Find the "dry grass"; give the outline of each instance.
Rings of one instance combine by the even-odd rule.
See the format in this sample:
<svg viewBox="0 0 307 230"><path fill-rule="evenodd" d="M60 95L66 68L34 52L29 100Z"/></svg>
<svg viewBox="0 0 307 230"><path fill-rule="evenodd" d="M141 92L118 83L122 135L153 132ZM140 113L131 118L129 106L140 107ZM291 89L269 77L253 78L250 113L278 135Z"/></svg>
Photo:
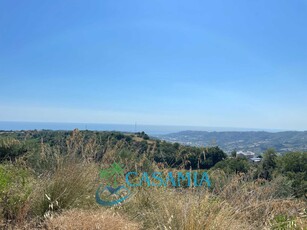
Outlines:
<svg viewBox="0 0 307 230"><path fill-rule="evenodd" d="M88 210L74 209L68 210L60 214L54 214L45 219L44 222L33 221L25 223L5 226L6 225L2 225L0 220L0 229L13 230L28 230L32 229L43 230L51 230L55 229L60 230L136 230L141 229L140 224L129 220L126 216L122 215L110 210Z"/></svg>
<svg viewBox="0 0 307 230"><path fill-rule="evenodd" d="M139 188L134 191L135 195L126 203L116 208L116 210L128 214L143 224L144 229L172 229L185 230L220 229L307 229L307 221L306 202L301 200L289 198L280 198L280 193L276 190L280 189L279 182L266 182L263 184L254 183L246 180L245 175L237 175L223 185L223 187L218 194L207 191L202 188L198 189L193 188L185 189L157 188L153 187L147 188Z"/></svg>
<svg viewBox="0 0 307 230"><path fill-rule="evenodd" d="M94 194L97 187L98 165L92 162L92 151L96 146L95 142L91 142L86 148L81 148L82 139L76 131L67 144L69 148L69 153L66 158L55 157L56 162L51 172L36 180L37 189L31 194L29 209L30 215L26 212L28 220L24 214L23 222L9 223L4 227L5 220L0 221L0 229L56 229L60 230L71 229L140 229L204 230L230 230L245 229L249 230L264 229L288 229L303 230L307 229L307 219L306 202L301 200L291 198L287 191L287 187L282 178L270 182L266 181L255 181L248 175L240 175L230 176L214 170L210 175L213 189L209 191L203 188L189 188L183 189L148 187L134 188L132 197L120 205L106 209L95 204ZM142 171L148 161L145 157L134 163L128 154L130 167ZM119 148L115 147L111 150L107 150L102 163L114 162L115 153ZM81 154L81 160L76 159L76 154Z"/></svg>
<svg viewBox="0 0 307 230"><path fill-rule="evenodd" d="M234 175L216 194L220 199L228 203L235 211L234 217L239 220L247 221L253 229L261 229L274 227L274 223L277 217L284 217L284 222L296 219L296 223L297 229L307 229L306 208L306 201L295 199L288 195L287 188L282 178L278 178L270 182L266 181L253 181L248 174Z"/></svg>
<svg viewBox="0 0 307 230"><path fill-rule="evenodd" d="M57 213L51 212L49 216L45 218L43 222L24 223L20 228L12 225L6 229L112 229L157 229L196 230L210 229L214 230L231 229L229 230L246 229L288 229L303 230L307 229L307 221L306 202L297 199L285 198L278 198L275 193L278 186L273 182L261 184L253 183L242 180L242 175L237 175L223 185L223 189L219 190L219 194L210 192L202 188L172 189L174 188L158 188L154 187L146 188L137 188L133 191L134 195L124 203L120 205L106 209L101 207L93 206L86 210L72 208L70 205L63 212ZM62 178L64 173L60 173Z"/></svg>
<svg viewBox="0 0 307 230"><path fill-rule="evenodd" d="M58 168L55 173L47 177L42 178L32 196L33 202L32 209L32 213L39 216L48 215L55 211L59 211L76 207L81 207L95 204L94 200L95 180L97 177L97 166L91 163L72 163L65 163Z"/></svg>
<svg viewBox="0 0 307 230"><path fill-rule="evenodd" d="M44 224L46 229L71 230L78 230L82 229L87 230L101 229L106 230L125 230L123 229L135 230L140 229L140 225L137 223L128 220L128 218L124 216L114 212L102 210L79 210L75 209L71 210L65 212L60 215L53 216L47 219Z"/></svg>
<svg viewBox="0 0 307 230"><path fill-rule="evenodd" d="M146 190L140 189L130 201L117 209L129 214L143 224L144 229L181 229L185 230L208 229L251 229L246 221L235 219L235 214L234 210L230 205L211 196L208 192L199 190L187 189L183 191L179 191L174 189L156 188Z"/></svg>

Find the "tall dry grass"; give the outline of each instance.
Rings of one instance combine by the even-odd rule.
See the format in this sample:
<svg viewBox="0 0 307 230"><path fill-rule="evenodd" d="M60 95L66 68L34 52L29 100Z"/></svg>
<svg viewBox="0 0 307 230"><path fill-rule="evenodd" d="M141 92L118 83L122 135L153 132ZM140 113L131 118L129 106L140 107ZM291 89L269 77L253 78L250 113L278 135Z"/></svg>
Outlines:
<svg viewBox="0 0 307 230"><path fill-rule="evenodd" d="M42 169L48 169L39 175L33 183L33 188L27 203L27 207L22 216L23 220L17 223L9 222L11 220L0 220L0 228L12 229L147 229L201 230L205 229L220 230L228 229L232 230L243 229L307 229L307 220L306 201L291 198L289 186L282 177L270 181L254 181L251 174L227 175L220 171L212 171L209 175L213 187L209 190L202 188L170 188L144 187L132 189L134 195L122 204L110 208L100 207L95 203L94 195L99 183L98 179L99 165L93 161L97 146L96 142L91 140L83 147L83 138L78 131L74 131L67 141L67 151L66 155L60 155L58 150L50 149L43 145L40 153L41 157L37 162L38 166L43 165ZM127 152L116 152L118 148L113 148L111 152L106 150L102 163L108 165L118 160L127 165L129 170L134 170L140 172L160 169L145 157L138 157ZM162 169L167 171L172 169Z"/></svg>
<svg viewBox="0 0 307 230"><path fill-rule="evenodd" d="M46 218L42 221L38 221L32 220L21 224L9 225L2 225L0 220L0 229L11 230L30 230L34 229L45 230L51 230L55 229L60 230L137 230L141 229L141 225L137 222L131 221L125 215L121 215L113 211L109 210L100 209L100 210L95 209L91 210L77 209L70 209L72 210L67 210L61 213L54 213Z"/></svg>
<svg viewBox="0 0 307 230"><path fill-rule="evenodd" d="M262 181L253 182L249 180L247 175L237 175L225 179L219 185L216 181L212 190L201 188L184 188L145 187L133 189L133 196L123 204L109 208L99 207L94 203L94 191L88 188L93 184L94 173L97 169L95 165L91 169L90 164L75 163L73 164L61 165L53 176L39 185L44 189L32 196L42 207L40 215L45 214L42 220L31 223L26 222L10 229L31 229L35 228L44 229L167 229L190 230L215 229L306 229L307 221L306 202L288 197L284 194L276 193L281 187L279 180L270 182ZM37 211L35 204L31 209Z"/></svg>
<svg viewBox="0 0 307 230"><path fill-rule="evenodd" d="M127 204L116 208L119 210L130 215L133 218L142 223L145 229L180 229L184 230L201 229L250 229L248 223L245 221L236 220L234 217L235 211L228 203L211 196L209 192L203 190L185 189L182 192L176 189L164 188L150 188L146 189L139 189Z"/></svg>
<svg viewBox="0 0 307 230"><path fill-rule="evenodd" d="M78 162L72 163L67 162L59 167L54 174L43 177L38 180L37 187L32 195L33 202L32 203L32 214L39 216L44 216L49 215L54 212L77 207L88 207L95 204L94 196L97 183L96 181L98 168L95 164Z"/></svg>
<svg viewBox="0 0 307 230"><path fill-rule="evenodd" d="M221 229L307 229L307 206L305 201L292 198L279 190L283 188L280 179L271 182L263 181L252 182L247 175L232 175L230 179L224 178L223 185L219 191L215 188L210 191L199 188L193 188L179 189L148 187L150 188L139 188L134 190L134 196L126 203L113 209L127 214L132 218L142 223L145 229L178 229L182 230Z"/></svg>
<svg viewBox="0 0 307 230"><path fill-rule="evenodd" d="M82 230L80 229L89 230L137 230L141 227L139 223L133 222L129 220L126 216L113 212L109 210L86 210L75 209L66 211L59 215L55 215L50 217L46 219L43 225L45 229L72 230Z"/></svg>

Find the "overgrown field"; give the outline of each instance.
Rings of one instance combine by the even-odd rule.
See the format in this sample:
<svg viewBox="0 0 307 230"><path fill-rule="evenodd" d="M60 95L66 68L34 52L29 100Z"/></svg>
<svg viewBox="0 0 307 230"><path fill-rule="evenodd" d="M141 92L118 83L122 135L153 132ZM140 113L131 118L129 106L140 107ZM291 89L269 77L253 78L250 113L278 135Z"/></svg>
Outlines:
<svg viewBox="0 0 307 230"><path fill-rule="evenodd" d="M306 201L307 185L307 153L289 153L279 157L272 149L266 152L261 163L256 165L245 160L227 156L218 147L196 148L152 140L145 133L125 134L106 132L74 131L72 132L33 131L23 132L0 133L0 229L182 229L186 230L213 229L307 229L307 205ZM99 206L95 200L95 193L99 185L113 182L113 178L107 181L99 176L100 170L108 168L115 162L123 166L124 171L145 172L194 172L194 170L208 172L211 183L211 188L190 186L180 187L149 187L145 185L141 187L131 187L132 196L121 204L110 207Z"/></svg>

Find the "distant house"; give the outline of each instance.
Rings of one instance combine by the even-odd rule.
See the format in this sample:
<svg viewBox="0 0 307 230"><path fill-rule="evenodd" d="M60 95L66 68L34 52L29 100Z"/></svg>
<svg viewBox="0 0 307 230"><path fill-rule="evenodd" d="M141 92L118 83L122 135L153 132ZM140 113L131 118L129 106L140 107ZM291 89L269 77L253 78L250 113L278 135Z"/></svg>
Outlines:
<svg viewBox="0 0 307 230"><path fill-rule="evenodd" d="M248 159L254 163L257 163L261 161L263 159L258 157L255 157Z"/></svg>
<svg viewBox="0 0 307 230"><path fill-rule="evenodd" d="M246 157L248 159L254 158L255 157L255 153L250 151L238 151L236 155L238 157Z"/></svg>
<svg viewBox="0 0 307 230"><path fill-rule="evenodd" d="M255 153L250 151L238 151L236 155L238 157L245 157L250 161L254 163L257 163L261 161L261 158L257 157L255 157Z"/></svg>

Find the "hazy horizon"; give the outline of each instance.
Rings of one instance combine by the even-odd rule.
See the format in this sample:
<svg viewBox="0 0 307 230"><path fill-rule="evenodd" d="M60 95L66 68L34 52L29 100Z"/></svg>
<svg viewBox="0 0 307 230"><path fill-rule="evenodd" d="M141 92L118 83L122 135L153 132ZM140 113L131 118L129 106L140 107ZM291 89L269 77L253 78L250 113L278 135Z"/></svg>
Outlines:
<svg viewBox="0 0 307 230"><path fill-rule="evenodd" d="M80 123L58 122L33 122L11 121L0 121L0 130L12 131L21 130L33 130L35 129L40 130L44 129L48 130L72 130L76 128L81 130L104 131L136 132L141 132L143 131L151 135L156 135L167 134L184 131L197 131L220 132L234 132L257 131L262 131L276 133L274 132L293 131L305 131L303 130L293 130L271 129L244 128L242 127L215 127L193 126L171 125L162 125L140 124L126 124L89 123Z"/></svg>
<svg viewBox="0 0 307 230"><path fill-rule="evenodd" d="M0 9L0 79L1 83L0 98L0 120L54 122L135 124L170 125L212 127L252 127L258 129L307 130L307 90L307 32L306 28L307 16L307 2L302 0L294 1L242 1L184 1L178 0L158 1L101 1L81 2L55 0L51 2L34 1L22 1L17 4L13 1L3 0Z"/></svg>

